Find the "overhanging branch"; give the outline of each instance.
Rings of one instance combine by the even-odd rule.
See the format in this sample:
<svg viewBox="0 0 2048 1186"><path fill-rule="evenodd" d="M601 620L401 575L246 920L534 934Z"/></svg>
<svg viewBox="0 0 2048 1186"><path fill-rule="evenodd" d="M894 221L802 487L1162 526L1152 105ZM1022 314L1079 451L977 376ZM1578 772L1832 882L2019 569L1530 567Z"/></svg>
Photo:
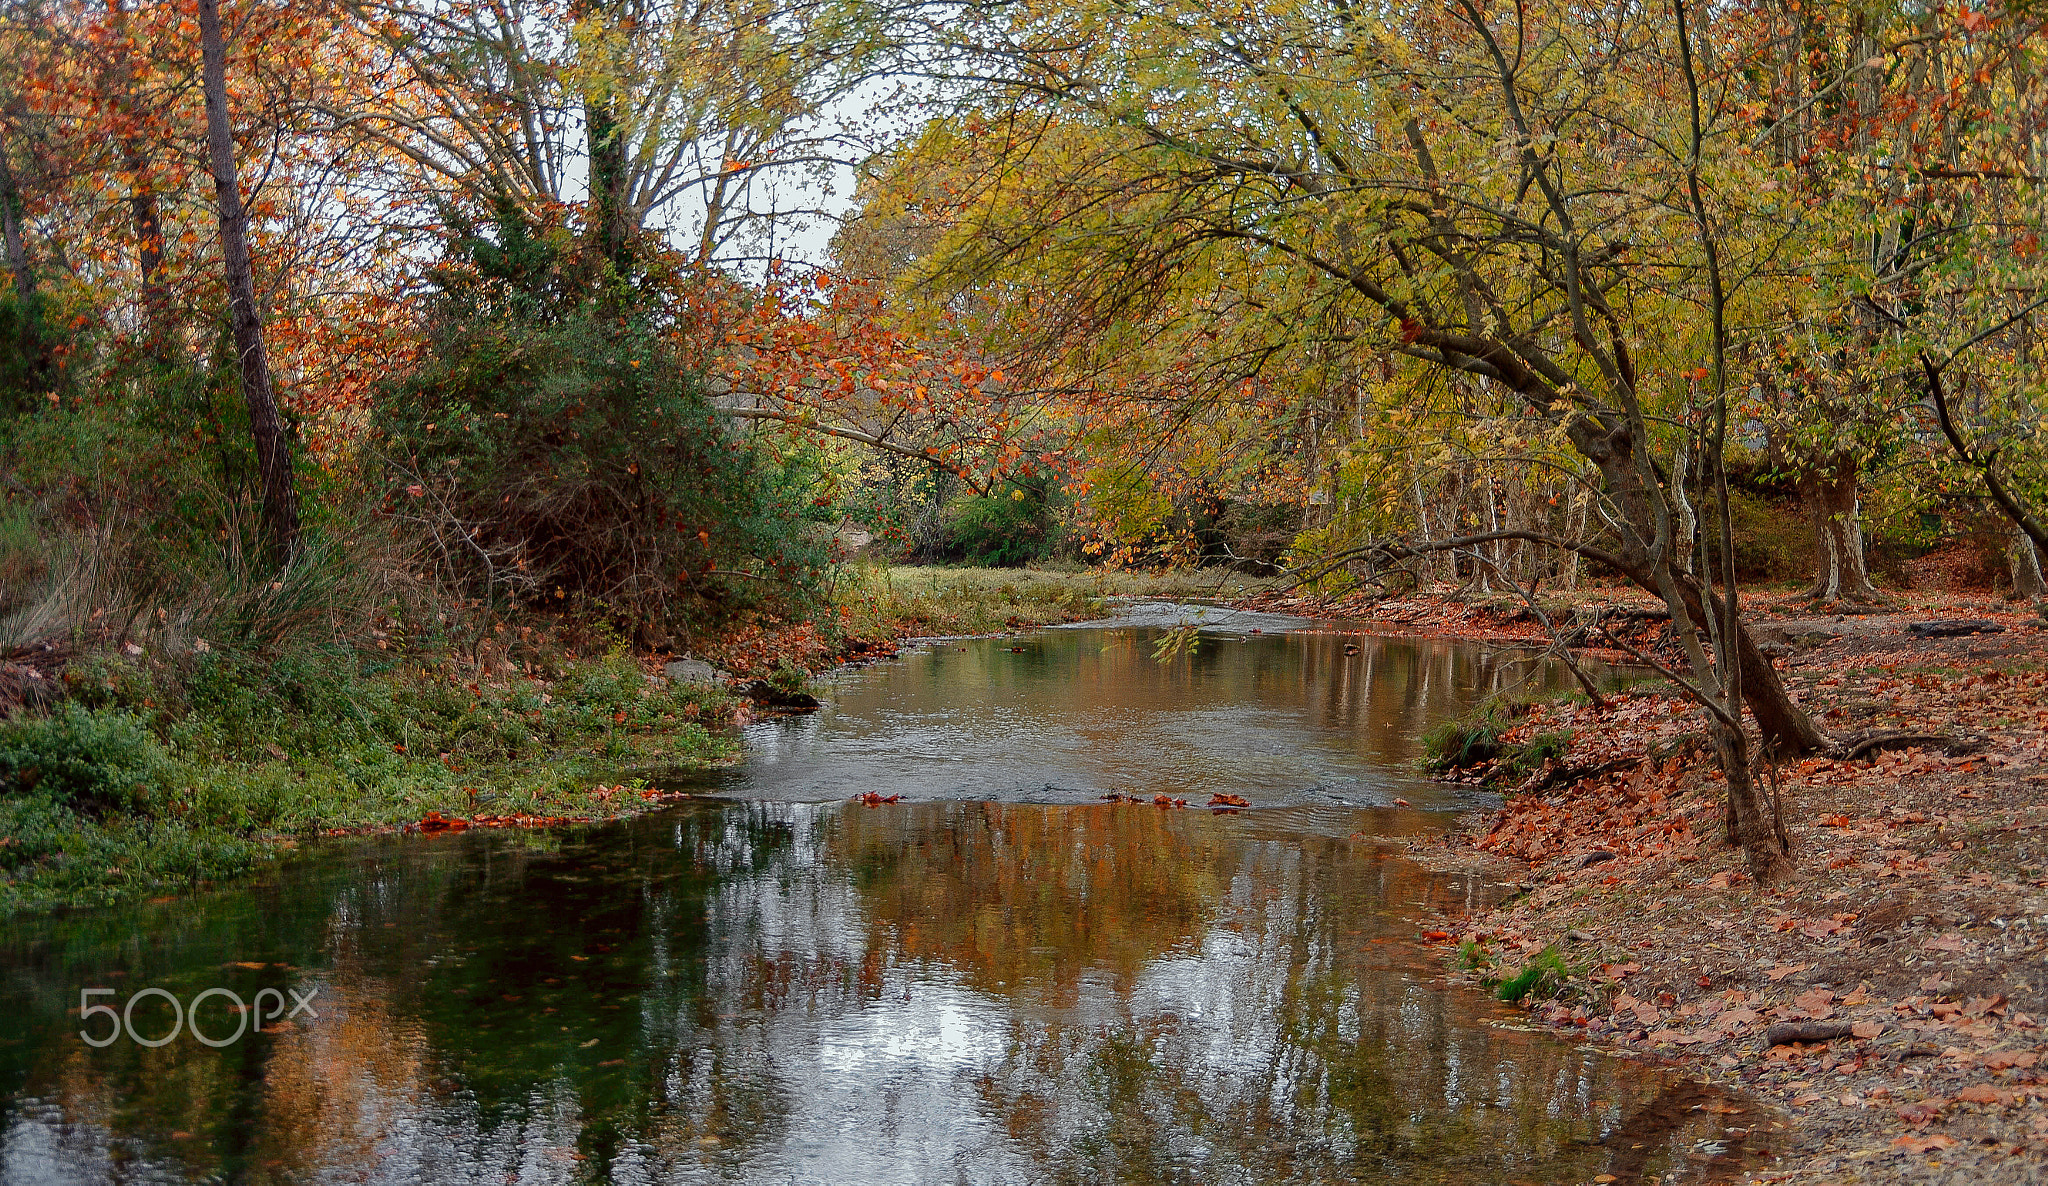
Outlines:
<svg viewBox="0 0 2048 1186"><path fill-rule="evenodd" d="M760 408L734 408L714 407L714 412L731 418L775 421L820 434L856 441L887 452L924 461L959 478L978 495L986 497L990 491L990 482L930 451L899 444L882 436L852 428L825 424L795 414Z"/></svg>

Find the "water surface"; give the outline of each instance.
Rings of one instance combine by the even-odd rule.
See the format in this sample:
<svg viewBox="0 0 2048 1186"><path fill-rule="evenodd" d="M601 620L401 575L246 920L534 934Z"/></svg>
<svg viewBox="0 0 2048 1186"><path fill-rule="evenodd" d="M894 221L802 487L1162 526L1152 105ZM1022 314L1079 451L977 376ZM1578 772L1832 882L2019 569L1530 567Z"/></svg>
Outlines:
<svg viewBox="0 0 2048 1186"><path fill-rule="evenodd" d="M1483 653L1442 644L1382 644L1369 680L1340 638L1255 636L1160 670L1143 635L1091 630L953 644L839 678L816 717L754 727L764 756L712 799L623 823L550 832L382 838L321 847L243 886L127 908L15 919L0 932L0 1182L135 1181L985 1183L1552 1182L1723 1179L1758 1153L1757 1119L1704 1087L1516 1027L1503 1007L1441 984L1433 955L1411 944L1418 911L1468 903L1485 888L1403 860L1399 840L1436 829L1440 815L1388 806L1416 731L1513 672ZM159 1048L80 1041L79 989L160 987L185 1002L216 986L250 999L264 986L311 994L317 1013L214 1050L184 1035ZM1272 806L1230 815L1081 800L1096 788L1258 791ZM861 789L916 791L917 801L866 809L843 798ZM170 1029L169 1009L147 999L133 1013L145 1036ZM200 1014L211 1034L234 1028L218 996Z"/></svg>
<svg viewBox="0 0 2048 1186"><path fill-rule="evenodd" d="M1556 690L1571 683L1562 668L1519 649L1494 649L1449 640L1392 638L1343 632L1295 618L1180 607L1139 607L1138 624L1050 630L1018 638L936 641L906 650L901 658L821 679L819 712L762 721L747 730L745 767L708 785L724 793L781 800L834 801L868 790L908 797L1070 803L1095 801L1110 792L1187 797L1198 803L1217 791L1241 795L1258 804L1386 805L1401 797L1418 806L1462 806L1454 788L1424 780L1415 771L1421 733L1489 695ZM1184 612L1212 621L1193 653L1161 664L1152 657L1163 626Z"/></svg>

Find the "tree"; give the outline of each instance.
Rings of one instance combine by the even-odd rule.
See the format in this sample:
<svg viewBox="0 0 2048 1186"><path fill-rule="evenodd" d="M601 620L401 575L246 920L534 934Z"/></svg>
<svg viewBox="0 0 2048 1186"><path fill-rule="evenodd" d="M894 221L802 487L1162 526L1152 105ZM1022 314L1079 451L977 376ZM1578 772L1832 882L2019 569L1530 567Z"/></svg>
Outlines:
<svg viewBox="0 0 2048 1186"><path fill-rule="evenodd" d="M293 472L291 438L278 409L264 338L248 241L248 215L238 186L233 134L229 116L226 71L226 43L217 0L197 0L203 59L203 86L207 120L208 157L218 199L221 245L235 353L261 479L264 535L274 564L288 565L299 545L299 503Z"/></svg>
<svg viewBox="0 0 2048 1186"><path fill-rule="evenodd" d="M347 8L380 48L373 68L389 73L393 85L329 97L322 106L337 134L372 139L392 151L390 195L399 204L460 203L486 216L508 199L538 224L557 221L546 209L580 200L589 207L582 222L621 281L631 279L636 239L649 230L668 232L704 268L768 261L777 232L819 211L796 195L848 155L847 133L823 117L863 79L864 40L838 24L829 5L779 0L718 0L690 5L657 0L496 0L487 4L352 0Z"/></svg>
<svg viewBox="0 0 2048 1186"><path fill-rule="evenodd" d="M2048 18L2025 9L1964 11L1924 16L1925 42L1900 102L1909 115L1890 159L1871 166L1885 175L1907 215L1893 239L1912 249L1913 285L1896 294L1873 294L1865 303L1894 330L1902 367L1924 394L1931 419L1959 463L2013 527L2012 559L2016 593L2040 596L2040 559L2048 544L2048 385L2041 379L2048 362L2048 269L2043 266L2041 229L2048 218L2048 173L2039 147L2048 128L2048 95L2040 85L2040 40Z"/></svg>
<svg viewBox="0 0 2048 1186"><path fill-rule="evenodd" d="M1792 700L1736 614L1721 458L1743 327L1729 316L1807 218L1795 196L1765 181L1770 163L1742 150L1751 125L1728 101L1727 77L1742 66L1739 25L1710 54L1696 54L1699 16L1678 8L1615 10L1592 19L1574 7L1532 3L1499 13L1468 2L1367 15L1347 5L1224 10L1186 1L1133 12L1117 6L977 6L922 27L923 68L975 86L968 117L1003 126L987 151L1009 149L927 276L962 276L988 290L1050 273L1067 308L1140 327L1198 304L1180 280L1261 271L1288 278L1291 309L1342 312L1361 363L1379 350L1405 370L1451 376L1511 395L1528 415L1531 439L1554 434L1589 465L1580 478L1603 529L1591 540L1522 527L1367 547L1362 554L1387 557L1521 539L1572 552L1620 573L1670 606L1688 662L1682 680L1709 709L1729 786L1731 831L1766 878L1785 869L1783 836L1752 777L1738 707L1746 704L1776 755L1824 749L1833 744ZM1240 377L1256 382L1274 356L1299 356L1308 334L1235 359ZM1039 335L1049 355L1071 357L1072 319ZM1058 133L1062 120L1101 129L1092 145ZM1294 323L1329 329L1328 315Z"/></svg>

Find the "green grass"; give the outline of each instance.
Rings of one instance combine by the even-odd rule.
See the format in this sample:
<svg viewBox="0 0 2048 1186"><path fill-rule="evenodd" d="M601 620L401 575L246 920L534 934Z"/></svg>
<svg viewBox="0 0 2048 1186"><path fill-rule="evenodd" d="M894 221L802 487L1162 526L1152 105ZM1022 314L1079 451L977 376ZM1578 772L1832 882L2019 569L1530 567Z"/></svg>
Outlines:
<svg viewBox="0 0 2048 1186"><path fill-rule="evenodd" d="M210 655L183 667L100 657L71 671L72 699L48 715L0 722L0 912L166 892L247 872L292 844L331 830L387 827L416 821L431 810L453 815L605 816L639 806L638 795L601 793L636 768L688 769L721 763L738 752L726 730L736 703L723 689L652 682L629 656L615 655L566 665L547 680L516 677L487 684L418 660L394 665L345 654L291 656L260 662Z"/></svg>
<svg viewBox="0 0 2048 1186"><path fill-rule="evenodd" d="M1008 569L861 565L841 572L832 593L844 633L852 637L981 635L1105 616L1116 600L1174 600L1234 598L1269 587L1272 583L1221 570L1134 571L1055 566Z"/></svg>
<svg viewBox="0 0 2048 1186"><path fill-rule="evenodd" d="M1559 950L1554 946L1547 946L1530 960L1521 971L1500 983L1495 991L1499 1000L1511 1003L1518 1002L1533 994L1549 991L1554 993L1574 972L1566 964Z"/></svg>

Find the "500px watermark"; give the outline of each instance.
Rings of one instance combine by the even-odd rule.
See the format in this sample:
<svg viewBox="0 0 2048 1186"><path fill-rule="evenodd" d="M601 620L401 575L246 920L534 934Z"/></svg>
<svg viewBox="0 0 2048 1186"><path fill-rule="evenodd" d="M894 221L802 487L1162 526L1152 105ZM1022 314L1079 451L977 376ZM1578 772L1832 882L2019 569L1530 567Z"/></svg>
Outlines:
<svg viewBox="0 0 2048 1186"><path fill-rule="evenodd" d="M317 1021L318 1017L310 1002L318 991L317 985L301 995L296 989L263 988L257 991L251 1004L231 990L220 987L206 989L192 999L189 1009L167 990L150 986L133 993L119 1012L111 1004L95 1003L93 997L117 995L113 988L81 988L80 1019L85 1020L103 1014L111 1020L113 1028L101 1037L84 1028L78 1034L90 1046L105 1048L126 1035L131 1041L146 1047L160 1047L172 1042L186 1027L200 1043L217 1048L233 1044L252 1028L260 1032L268 1022L288 1021L302 1013ZM133 1016L136 1004L156 997L168 1002L174 1016L169 1032L160 1037L146 1037L137 1031ZM236 1019L233 1032L224 1037L203 1033L199 1022L200 1006L213 997L225 998L223 1008ZM285 1009L287 991L293 1003L289 1013ZM265 1003L272 1005L266 1015Z"/></svg>

